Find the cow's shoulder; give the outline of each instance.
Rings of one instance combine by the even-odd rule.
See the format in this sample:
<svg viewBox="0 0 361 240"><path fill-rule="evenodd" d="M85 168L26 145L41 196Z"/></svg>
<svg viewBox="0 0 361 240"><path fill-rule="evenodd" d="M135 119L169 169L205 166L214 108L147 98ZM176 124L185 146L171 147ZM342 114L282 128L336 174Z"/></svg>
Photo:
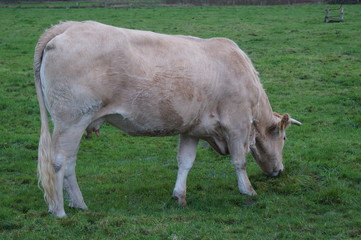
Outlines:
<svg viewBox="0 0 361 240"><path fill-rule="evenodd" d="M231 51L238 50L239 48L237 44L232 40L227 38L216 37L214 38L207 39L206 44L210 45L210 46L219 48L223 50L227 50Z"/></svg>
<svg viewBox="0 0 361 240"><path fill-rule="evenodd" d="M241 65L243 69L246 68L249 70L254 69L248 57L239 47L235 42L227 38L220 38L216 37L218 38L213 38L209 39L205 45L205 47L208 51L210 55L215 58L219 61L223 61L229 68L234 68L239 69Z"/></svg>

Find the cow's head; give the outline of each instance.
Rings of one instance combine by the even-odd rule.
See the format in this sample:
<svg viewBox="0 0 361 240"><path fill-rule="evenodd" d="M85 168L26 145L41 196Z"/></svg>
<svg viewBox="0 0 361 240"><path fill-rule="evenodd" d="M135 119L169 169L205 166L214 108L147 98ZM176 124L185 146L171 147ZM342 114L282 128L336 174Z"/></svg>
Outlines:
<svg viewBox="0 0 361 240"><path fill-rule="evenodd" d="M250 146L251 152L254 158L262 170L269 176L279 176L284 169L283 165L282 154L284 143L286 139L286 135L285 131L292 123L299 126L302 124L298 121L293 119L287 114L281 115L277 113L274 113L274 122L272 125L260 130L260 126L256 126L256 130L255 143Z"/></svg>

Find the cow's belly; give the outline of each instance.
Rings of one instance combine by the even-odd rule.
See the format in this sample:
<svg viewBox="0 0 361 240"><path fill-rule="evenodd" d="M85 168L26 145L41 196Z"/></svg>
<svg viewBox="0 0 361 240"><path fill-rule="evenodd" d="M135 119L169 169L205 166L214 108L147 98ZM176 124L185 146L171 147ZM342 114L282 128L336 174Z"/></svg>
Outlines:
<svg viewBox="0 0 361 240"><path fill-rule="evenodd" d="M171 127L167 126L157 123L157 121L148 122L145 124L140 123L134 119L127 118L120 114L113 114L105 116L106 123L107 122L123 131L128 134L132 136L170 136L179 134L181 130Z"/></svg>

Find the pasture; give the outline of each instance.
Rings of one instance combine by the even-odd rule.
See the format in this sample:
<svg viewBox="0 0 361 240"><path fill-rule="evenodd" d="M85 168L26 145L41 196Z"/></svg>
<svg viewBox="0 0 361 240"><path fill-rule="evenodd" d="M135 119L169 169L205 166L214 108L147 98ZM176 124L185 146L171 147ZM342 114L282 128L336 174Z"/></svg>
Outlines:
<svg viewBox="0 0 361 240"><path fill-rule="evenodd" d="M323 24L325 5L296 5L298 6L174 7L142 7L65 9L40 9L0 8L0 218L0 239L357 239L361 238L361 17L361 5L345 5L345 23ZM188 207L179 207L171 198L177 172L177 137L153 138L129 137L113 127L105 125L101 128L101 136L89 140L83 139L78 156L77 173L79 185L90 211L66 209L69 218L59 219L47 214L42 192L38 189L36 172L38 136L40 131L39 112L33 77L33 51L40 34L52 25L65 20L93 20L116 26L174 34L192 35L204 38L225 37L232 39L249 55L258 71L274 110L280 113L287 112L304 124L300 127L290 126L284 152L285 171L280 178L265 177L250 155L247 167L248 175L258 195L254 197L239 195L235 172L228 156L222 156L199 144L196 161L188 179Z"/></svg>

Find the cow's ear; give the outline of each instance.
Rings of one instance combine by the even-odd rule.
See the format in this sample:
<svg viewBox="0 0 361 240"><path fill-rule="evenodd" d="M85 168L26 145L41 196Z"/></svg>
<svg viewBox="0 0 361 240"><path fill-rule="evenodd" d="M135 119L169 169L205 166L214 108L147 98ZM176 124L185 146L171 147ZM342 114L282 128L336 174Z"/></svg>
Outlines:
<svg viewBox="0 0 361 240"><path fill-rule="evenodd" d="M282 116L279 117L281 118L280 121L278 123L278 128L280 132L282 132L286 130L286 129L291 123L289 114L285 113L287 114L285 114Z"/></svg>
<svg viewBox="0 0 361 240"><path fill-rule="evenodd" d="M302 125L302 123L290 117L290 115L286 113L287 114L282 115L275 112L273 112L273 115L277 118L278 124L277 122L276 128L272 128L275 130L278 130L279 133L283 132L292 124L294 124L300 126Z"/></svg>

